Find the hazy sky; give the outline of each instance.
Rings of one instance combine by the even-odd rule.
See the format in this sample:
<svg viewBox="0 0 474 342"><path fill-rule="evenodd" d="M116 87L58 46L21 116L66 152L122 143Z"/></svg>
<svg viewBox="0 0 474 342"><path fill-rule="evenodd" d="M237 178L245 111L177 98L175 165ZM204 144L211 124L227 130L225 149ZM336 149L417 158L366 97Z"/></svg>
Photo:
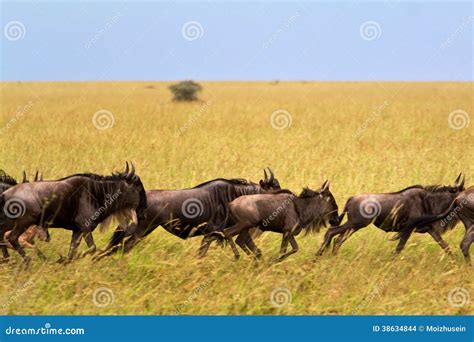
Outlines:
<svg viewBox="0 0 474 342"><path fill-rule="evenodd" d="M376 3L349 1L339 3L329 2L160 2L121 2L2 2L1 15L1 80L168 80L187 79L210 80L466 80L472 80L473 10L471 2L417 2L386 1Z"/></svg>

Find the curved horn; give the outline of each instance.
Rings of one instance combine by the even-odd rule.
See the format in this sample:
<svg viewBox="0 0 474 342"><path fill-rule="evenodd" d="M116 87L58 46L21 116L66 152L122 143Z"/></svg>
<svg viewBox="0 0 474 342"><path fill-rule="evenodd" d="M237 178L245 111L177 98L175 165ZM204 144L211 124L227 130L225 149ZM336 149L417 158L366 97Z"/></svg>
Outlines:
<svg viewBox="0 0 474 342"><path fill-rule="evenodd" d="M131 171L129 175L128 176L129 180L130 179L135 175L135 167L133 163L131 161Z"/></svg>
<svg viewBox="0 0 474 342"><path fill-rule="evenodd" d="M330 184L329 180L326 180L323 184L321 188L321 192L323 192L327 190L328 189L329 189Z"/></svg>
<svg viewBox="0 0 474 342"><path fill-rule="evenodd" d="M35 182L39 181L38 180L38 174L39 176L38 169L35 174L34 181Z"/></svg>
<svg viewBox="0 0 474 342"><path fill-rule="evenodd" d="M40 175L40 179L38 180L43 181L43 175L42 172Z"/></svg>
<svg viewBox="0 0 474 342"><path fill-rule="evenodd" d="M264 169L264 181L267 182L268 181L268 177L266 169Z"/></svg>
<svg viewBox="0 0 474 342"><path fill-rule="evenodd" d="M270 175L269 183L272 183L273 182L275 178L273 172L270 168L269 166L268 168Z"/></svg>
<svg viewBox="0 0 474 342"><path fill-rule="evenodd" d="M127 160L126 163L126 167L124 173L126 176L129 172L129 165Z"/></svg>
<svg viewBox="0 0 474 342"><path fill-rule="evenodd" d="M458 186L459 185L459 181L462 175L462 173L460 173L456 179L454 183L455 186Z"/></svg>
<svg viewBox="0 0 474 342"><path fill-rule="evenodd" d="M459 187L460 189L464 188L465 180L465 175L463 175L461 182L459 185Z"/></svg>
<svg viewBox="0 0 474 342"><path fill-rule="evenodd" d="M28 182L26 173L27 172L23 171L23 178L22 183L24 183Z"/></svg>

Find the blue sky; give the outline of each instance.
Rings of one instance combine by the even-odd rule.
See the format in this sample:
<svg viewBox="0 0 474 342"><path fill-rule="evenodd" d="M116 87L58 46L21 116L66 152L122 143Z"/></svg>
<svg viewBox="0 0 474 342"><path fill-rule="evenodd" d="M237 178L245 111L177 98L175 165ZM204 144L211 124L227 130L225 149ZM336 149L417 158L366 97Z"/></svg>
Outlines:
<svg viewBox="0 0 474 342"><path fill-rule="evenodd" d="M1 14L1 80L173 80L186 79L209 80L423 80L472 80L473 11L471 2L414 2L388 1L376 3L348 1L336 3L332 2L151 2L2 2Z"/></svg>

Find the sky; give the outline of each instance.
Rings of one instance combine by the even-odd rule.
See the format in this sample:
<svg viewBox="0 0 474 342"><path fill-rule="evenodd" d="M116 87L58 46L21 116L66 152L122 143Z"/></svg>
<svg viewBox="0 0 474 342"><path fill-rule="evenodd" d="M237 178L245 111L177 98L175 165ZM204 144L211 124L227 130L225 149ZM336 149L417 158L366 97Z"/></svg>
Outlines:
<svg viewBox="0 0 474 342"><path fill-rule="evenodd" d="M405 2L401 1L365 2L354 1L328 2L281 1L277 2L93 2L60 1L53 2L1 2L1 80L9 81L154 80L273 80L368 81L372 80L433 81L473 81L473 2Z"/></svg>

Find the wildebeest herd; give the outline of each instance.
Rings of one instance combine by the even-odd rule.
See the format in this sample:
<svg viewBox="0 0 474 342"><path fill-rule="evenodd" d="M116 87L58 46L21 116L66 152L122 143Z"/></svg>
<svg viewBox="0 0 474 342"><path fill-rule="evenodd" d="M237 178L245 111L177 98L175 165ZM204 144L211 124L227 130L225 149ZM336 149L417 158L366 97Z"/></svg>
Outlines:
<svg viewBox="0 0 474 342"><path fill-rule="evenodd" d="M334 239L333 254L337 253L342 244L355 232L371 224L387 232L396 232L397 253L401 252L413 232L428 233L446 252L451 253L448 245L442 238L442 234L455 226L460 221L464 224L466 232L461 243L461 249L466 261L470 263L469 249L474 239L474 187L464 188L464 176L459 175L452 186L444 185L414 185L396 192L362 194L349 198L341 214L327 180L319 189L304 188L299 195L281 187L270 168L264 171L264 178L257 183L241 179L214 179L191 188L172 190L145 190L140 177L136 174L134 165L126 163L125 170L108 176L103 176L91 173L78 173L56 180L45 180L36 173L34 181L29 182L24 172L22 183L0 170L0 244L5 262L9 257L8 248L15 249L27 263L30 259L25 252L25 248L35 248L40 258L45 259L45 255L34 246L35 237L49 242L48 228L61 228L73 231L68 256L64 261L70 261L77 257L77 250L83 237L89 249L80 255L95 253L95 261L118 251L128 252L146 236L160 226L170 233L182 239L203 236L198 255L204 257L213 241L220 243L228 242L236 258L240 257L238 246L247 254L258 258L262 255L253 238L263 231L282 233L282 240L279 261L298 251L298 245L295 238L301 231L316 232L323 226L329 226L317 255L322 255ZM107 228L115 217L118 224L108 245L103 251L98 252L92 234L97 226ZM347 214L347 221L341 223Z"/></svg>

